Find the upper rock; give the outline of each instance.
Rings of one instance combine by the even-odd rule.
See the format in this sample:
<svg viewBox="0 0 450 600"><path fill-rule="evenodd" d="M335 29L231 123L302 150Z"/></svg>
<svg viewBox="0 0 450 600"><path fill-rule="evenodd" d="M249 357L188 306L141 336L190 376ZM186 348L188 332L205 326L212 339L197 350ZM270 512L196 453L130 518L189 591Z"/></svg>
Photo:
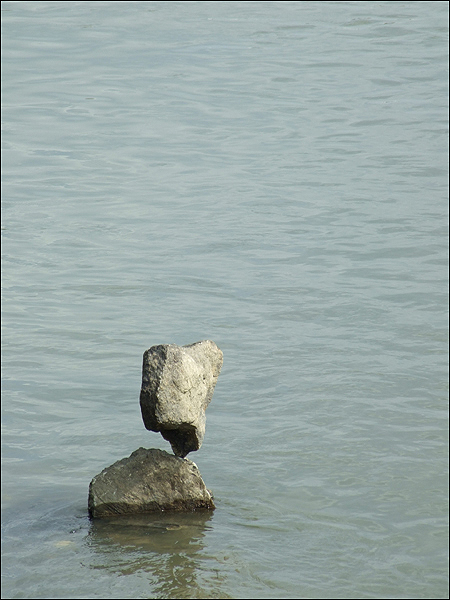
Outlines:
<svg viewBox="0 0 450 600"><path fill-rule="evenodd" d="M212 398L214 390L223 362L223 353L213 341L207 340L180 347L174 344L156 345L145 351L143 358L142 383L140 397L141 412L145 427L149 430L159 432L169 441L176 456L185 457L189 452L198 450L201 446L205 432L205 411Z"/></svg>

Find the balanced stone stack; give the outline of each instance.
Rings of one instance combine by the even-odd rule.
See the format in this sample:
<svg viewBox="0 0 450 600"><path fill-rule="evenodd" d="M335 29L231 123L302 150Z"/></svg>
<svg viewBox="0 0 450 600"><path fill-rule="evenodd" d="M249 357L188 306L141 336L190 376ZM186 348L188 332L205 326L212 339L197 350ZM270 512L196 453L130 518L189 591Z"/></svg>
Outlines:
<svg viewBox="0 0 450 600"><path fill-rule="evenodd" d="M205 411L211 400L223 362L223 354L214 342L208 340L181 347L173 344L154 346L144 353L140 399L141 412L145 427L149 430L159 432L171 444L174 455L161 450L139 448L128 457L118 461L93 478L90 484L88 505L90 517L103 517L155 511L213 509L214 505L211 493L207 490L195 463L185 458L189 452L198 450L202 444L205 432Z"/></svg>

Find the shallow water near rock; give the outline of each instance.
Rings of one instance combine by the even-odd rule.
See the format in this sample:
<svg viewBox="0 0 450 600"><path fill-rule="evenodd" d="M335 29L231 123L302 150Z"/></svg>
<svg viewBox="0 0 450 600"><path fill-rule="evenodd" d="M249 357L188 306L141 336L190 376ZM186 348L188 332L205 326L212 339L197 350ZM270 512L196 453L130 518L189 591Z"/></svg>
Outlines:
<svg viewBox="0 0 450 600"><path fill-rule="evenodd" d="M447 187L448 3L340 2L2 2L3 161L2 220L3 333L2 430L2 598L448 598L448 192ZM224 363L206 417L206 434L200 451L189 454L215 498L216 511L96 523L87 517L88 485L97 473L141 447L170 450L170 444L143 427L139 404L143 351L156 344L186 344L212 339L224 353Z"/></svg>

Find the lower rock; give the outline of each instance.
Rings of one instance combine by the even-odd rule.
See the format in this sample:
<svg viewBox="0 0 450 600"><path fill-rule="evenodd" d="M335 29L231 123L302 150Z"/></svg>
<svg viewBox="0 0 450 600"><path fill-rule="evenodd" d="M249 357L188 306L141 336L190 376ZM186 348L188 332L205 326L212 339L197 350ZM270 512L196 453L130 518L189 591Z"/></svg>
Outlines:
<svg viewBox="0 0 450 600"><path fill-rule="evenodd" d="M89 487L88 509L91 517L103 517L160 511L189 511L215 508L211 494L206 488L197 466L192 461L171 455L162 450L139 448L128 457L118 461L93 478Z"/></svg>

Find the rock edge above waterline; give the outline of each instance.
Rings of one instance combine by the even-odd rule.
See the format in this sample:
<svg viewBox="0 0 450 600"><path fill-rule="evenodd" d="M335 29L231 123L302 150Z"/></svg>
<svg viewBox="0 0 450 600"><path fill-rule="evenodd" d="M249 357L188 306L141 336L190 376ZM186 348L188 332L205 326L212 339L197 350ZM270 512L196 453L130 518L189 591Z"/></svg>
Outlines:
<svg viewBox="0 0 450 600"><path fill-rule="evenodd" d="M190 460L171 455L162 450L139 448L128 457L120 460L105 469L92 479L89 488L88 510L91 517L96 518L116 516L126 514L146 513L160 511L180 511L211 510L215 508L211 493L206 488L197 466Z"/></svg>

